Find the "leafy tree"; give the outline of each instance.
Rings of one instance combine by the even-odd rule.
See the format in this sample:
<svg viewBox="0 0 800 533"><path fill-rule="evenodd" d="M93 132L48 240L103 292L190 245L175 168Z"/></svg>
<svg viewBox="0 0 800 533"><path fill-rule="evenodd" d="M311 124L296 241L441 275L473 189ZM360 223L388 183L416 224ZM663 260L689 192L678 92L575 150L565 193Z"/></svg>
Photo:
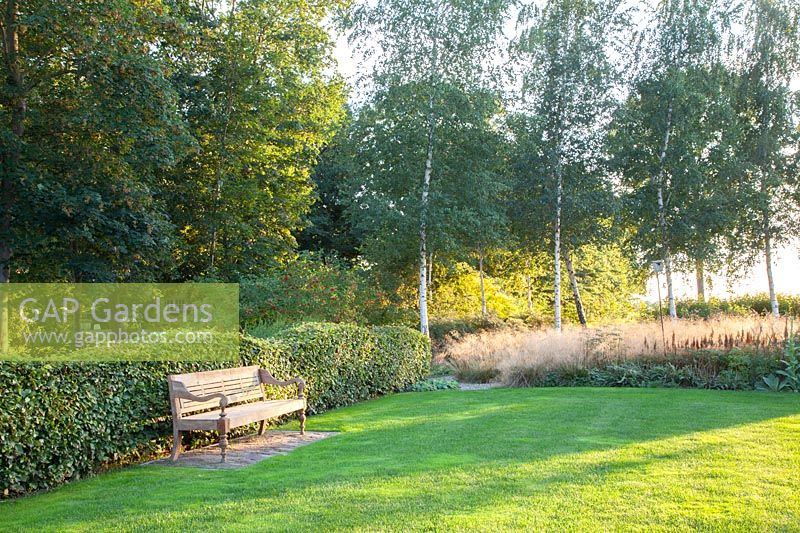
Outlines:
<svg viewBox="0 0 800 533"><path fill-rule="evenodd" d="M147 5L126 1L64 3L44 0L26 2L2 1L3 83L0 92L2 191L2 212L0 216L0 281L8 282L12 272L26 280L108 281L157 276L159 267L167 261L172 229L164 207L155 193L160 172L174 164L190 143L177 112L177 97L157 59L147 51L174 22L168 9L158 1Z"/></svg>
<svg viewBox="0 0 800 533"><path fill-rule="evenodd" d="M680 236L675 244L677 268L688 271L695 270L697 301L705 301L706 272L720 270L728 264L729 247L726 239L736 228L736 196L729 184L737 179L742 165L736 149L740 134L737 124L736 107L736 74L724 63L716 63L711 68L698 70L694 82L698 106L702 111L690 119L696 133L691 171L684 180L674 180L675 191L673 196L681 199L679 208L682 214L681 218L674 221L673 234Z"/></svg>
<svg viewBox="0 0 800 533"><path fill-rule="evenodd" d="M615 117L609 140L615 168L620 174L625 192L625 208L630 224L637 229L633 240L646 259L663 259L666 273L670 317L677 318L672 280L675 256L682 253L700 262L711 258L718 243L714 237L726 227L727 213L712 208L725 206L727 201L721 194L728 174L720 168L730 156L730 142L726 128L730 121L725 110L730 101L722 89L729 76L721 61L731 14L716 0L691 2L668 0L659 4L637 57L643 68L634 78L633 89L624 106Z"/></svg>
<svg viewBox="0 0 800 533"><path fill-rule="evenodd" d="M400 285L411 279L418 251L416 237L421 206L418 195L421 182L414 170L424 163L426 155L426 132L418 128L418 117L427 113L425 101L419 99L415 87L399 86L376 93L372 102L361 109L348 133L347 148L339 154L352 171L342 192L354 233L363 237L361 250L367 260L383 273L392 275ZM436 189L431 195L427 210L427 225L435 230L427 234L426 250L434 251L441 265L456 263L479 249L494 245L504 226L505 190L501 176L502 156L502 137L490 122L497 110L497 103L490 93L463 94L458 88L448 87L439 89L445 96L439 105L444 118L437 123L439 133ZM430 254L426 259L426 280L430 277L433 260Z"/></svg>
<svg viewBox="0 0 800 533"><path fill-rule="evenodd" d="M420 328L423 333L428 333L427 284L429 253L429 232L443 229L432 224L435 197L439 194L437 184L446 166L440 164L444 145L453 143L441 130L462 120L473 120L464 116L464 109L453 104L485 86L486 64L495 49L509 2L505 0L479 0L472 2L449 0L379 0L363 3L355 9L352 19L353 39L378 60L372 78L376 91L373 101L382 109L367 112L387 113L383 117L388 123L403 128L403 132L390 141L409 153L401 161L395 159L392 167L384 166L385 172L377 172L369 178L373 182L383 176L406 176L415 169L420 183L411 187L393 188L398 193L387 197L399 202L390 210L415 216L418 239L418 264ZM407 109L386 103L395 97L410 104ZM396 228L408 229L408 220L393 216L399 223ZM407 196L413 192L417 197L416 203ZM410 235L409 231L401 231L407 240ZM469 104L465 112L476 108Z"/></svg>
<svg viewBox="0 0 800 533"><path fill-rule="evenodd" d="M339 2L292 0L242 0L199 6L191 13L191 51L178 61L173 79L181 89L182 110L199 147L191 157L185 158L168 179L166 197L181 239L176 251L182 278L208 275L229 279L255 272L296 245L291 231L299 227L314 198L309 176L323 145L331 138L344 113L342 84L325 73L331 64L330 39L321 22Z"/></svg>
<svg viewBox="0 0 800 533"><path fill-rule="evenodd" d="M603 171L602 148L603 128L613 104L612 91L615 74L609 55L609 41L615 39L617 30L624 25L625 18L617 1L594 1L550 0L542 10L533 12L533 24L523 33L515 48L519 61L525 61L523 73L523 96L525 111L511 122L516 141L515 169L517 177L518 216L523 222L524 240L551 242L554 260L554 326L560 332L562 322L561 297L561 257L566 259L578 315L585 326L586 320L569 251L601 237L615 209L613 193ZM523 10L522 20L528 20L530 13ZM547 227L549 234L541 233Z"/></svg>
<svg viewBox="0 0 800 533"><path fill-rule="evenodd" d="M8 283L13 277L26 281L105 281L154 278L167 263L172 230L165 208L156 195L159 174L175 163L190 143L177 111L177 98L158 59L148 52L175 23L170 11L158 0L145 4L121 0L61 2L49 0L0 1L0 28L2 35L2 79L0 91L0 283ZM4 301L0 303L0 350L4 349L8 340Z"/></svg>
<svg viewBox="0 0 800 533"><path fill-rule="evenodd" d="M460 130L462 141L459 152L459 159L448 165L448 170L452 171L455 179L446 181L442 184L443 192L453 199L453 205L445 222L453 227L446 231L454 235L453 245L444 249L460 257L472 253L477 254L481 308L481 315L486 319L488 312L485 279L485 269L487 258L491 251L501 249L509 244L510 235L507 210L510 188L506 163L506 143L504 137L491 120L495 116L491 95L482 95L484 100L478 99L477 104L485 106L485 118L463 126Z"/></svg>
<svg viewBox="0 0 800 533"><path fill-rule="evenodd" d="M779 316L779 304L774 284L772 267L774 247L796 235L799 227L797 168L793 168L792 153L797 148L800 137L794 112L800 99L799 93L790 91L790 81L800 70L800 4L790 0L779 2L764 0L752 0L747 7L743 35L737 46L738 67L740 76L736 106L741 134L737 152L743 165L737 180L731 182L739 200L731 212L736 214L736 230L730 234L730 246L738 261L751 265L759 249L765 258L772 315Z"/></svg>

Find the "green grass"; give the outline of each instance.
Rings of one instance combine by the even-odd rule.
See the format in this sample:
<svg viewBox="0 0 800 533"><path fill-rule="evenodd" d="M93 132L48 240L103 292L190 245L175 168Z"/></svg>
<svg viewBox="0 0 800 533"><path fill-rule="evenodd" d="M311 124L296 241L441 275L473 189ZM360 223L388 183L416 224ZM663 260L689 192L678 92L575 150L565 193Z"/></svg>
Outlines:
<svg viewBox="0 0 800 533"><path fill-rule="evenodd" d="M164 467L130 467L69 485L51 492L0 504L0 529L116 529L279 530L538 529L561 530L800 530L800 395L663 389L573 389L506 389L398 394L310 418L309 429L342 431L339 435L237 471L209 471Z"/></svg>

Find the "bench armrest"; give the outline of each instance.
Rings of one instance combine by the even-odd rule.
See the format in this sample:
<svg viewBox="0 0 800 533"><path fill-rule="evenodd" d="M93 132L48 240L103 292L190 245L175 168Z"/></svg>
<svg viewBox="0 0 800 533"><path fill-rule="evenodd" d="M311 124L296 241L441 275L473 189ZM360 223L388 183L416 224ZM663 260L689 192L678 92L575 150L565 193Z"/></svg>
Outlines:
<svg viewBox="0 0 800 533"><path fill-rule="evenodd" d="M259 369L259 374L261 382L267 385L284 386L288 386L293 384L297 384L298 394L298 398L304 398L305 381L301 378L295 377L285 381L278 380L274 377L266 369Z"/></svg>
<svg viewBox="0 0 800 533"><path fill-rule="evenodd" d="M196 395L187 390L183 383L177 382L171 382L171 393L174 398L186 399L197 402L204 402L219 398L219 403L221 411L220 417L225 415L225 408L228 404L229 400L227 396L221 393L214 393L202 396Z"/></svg>

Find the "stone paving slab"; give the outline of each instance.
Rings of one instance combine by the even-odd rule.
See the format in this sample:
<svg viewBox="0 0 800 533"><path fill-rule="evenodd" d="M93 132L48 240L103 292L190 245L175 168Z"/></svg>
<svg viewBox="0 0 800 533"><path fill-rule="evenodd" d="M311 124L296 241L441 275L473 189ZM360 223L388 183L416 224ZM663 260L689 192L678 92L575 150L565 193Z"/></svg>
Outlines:
<svg viewBox="0 0 800 533"><path fill-rule="evenodd" d="M143 464L148 465L191 467L214 470L223 469L236 469L253 464L273 456L286 454L294 449L337 434L337 432L324 432L306 431L305 435L300 435L299 431L268 430L263 436L253 434L238 438L229 440L226 462L222 464L219 448L216 444L188 451L183 452L175 463L168 457Z"/></svg>

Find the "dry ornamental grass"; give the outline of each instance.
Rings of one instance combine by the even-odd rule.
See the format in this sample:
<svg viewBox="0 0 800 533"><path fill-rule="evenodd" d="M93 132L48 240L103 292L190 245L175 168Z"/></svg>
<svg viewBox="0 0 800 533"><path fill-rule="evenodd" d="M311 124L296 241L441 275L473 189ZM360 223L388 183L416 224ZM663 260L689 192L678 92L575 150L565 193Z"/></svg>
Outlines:
<svg viewBox="0 0 800 533"><path fill-rule="evenodd" d="M701 351L729 351L735 348L744 348L765 353L779 351L790 335L791 325L788 318L777 319L755 315L747 317L721 317L710 319L664 321L664 343L660 322L652 321L585 329L567 328L560 334L550 330L522 331L503 330L451 337L437 357L438 362L452 364L461 379L468 381L499 381L512 384L521 369L542 373L563 368L585 369L606 364L645 358L650 361L673 357Z"/></svg>

